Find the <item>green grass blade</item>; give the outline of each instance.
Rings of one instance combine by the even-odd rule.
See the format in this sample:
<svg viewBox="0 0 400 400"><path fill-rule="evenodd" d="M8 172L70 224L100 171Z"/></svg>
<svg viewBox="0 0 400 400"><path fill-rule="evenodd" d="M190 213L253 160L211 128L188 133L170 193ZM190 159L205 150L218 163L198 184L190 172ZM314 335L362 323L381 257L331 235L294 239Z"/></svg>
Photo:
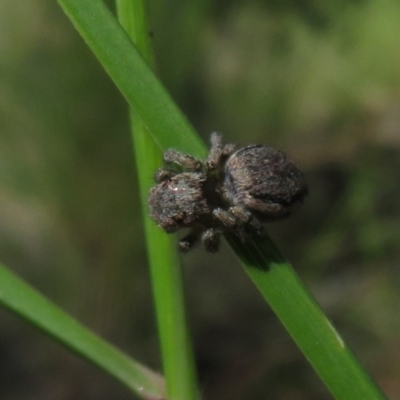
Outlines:
<svg viewBox="0 0 400 400"><path fill-rule="evenodd" d="M58 0L59 3L117 86L135 112L140 116L159 147L163 149L169 147L171 141L185 151L195 148L197 153L205 155L205 147L190 124L172 100L167 92L159 82L125 32L102 1L96 0ZM191 137L191 142L188 146L187 136L188 132Z"/></svg>
<svg viewBox="0 0 400 400"><path fill-rule="evenodd" d="M131 116L133 141L140 185L140 189L152 279L158 325L160 336L163 364L169 398L176 400L198 400L197 382L190 338L186 321L183 284L181 268L176 255L176 244L172 237L164 234L150 219L147 200L150 187L154 184L153 180L154 172L162 163L161 152L152 139L140 117L132 111ZM154 58L150 42L149 29L147 25L146 4L144 0L119 0L117 4L118 18L147 62L152 65Z"/></svg>
<svg viewBox="0 0 400 400"><path fill-rule="evenodd" d="M235 236L230 236L228 239L236 253L243 263L247 272L253 281L305 355L316 371L321 377L336 399L346 400L351 399L366 399L370 400L387 399L384 395L359 363L352 352L329 321L312 295L303 284L291 266L269 238L255 238L244 247Z"/></svg>
<svg viewBox="0 0 400 400"><path fill-rule="evenodd" d="M364 371L362 367L341 342L333 329L328 328L327 320L316 304L312 296L306 291L294 272L275 249L271 254L270 241L257 239L254 245L251 243L246 247L233 238L228 239L240 257L246 269L266 299L270 301L275 311L326 384L338 399L351 399L360 398L358 394L363 393L363 399L384 399L384 396ZM169 104L171 100L142 61L136 50L129 42L110 13L103 9L101 3L81 0L58 0L126 98L130 104L141 117L151 132L161 149L173 147L200 157L205 155L205 149L191 127L176 106ZM304 333L296 326L305 323ZM308 340L307 335L312 335L314 345ZM296 310L301 310L302 319L299 319ZM318 332L326 332L319 337Z"/></svg>
<svg viewBox="0 0 400 400"><path fill-rule="evenodd" d="M113 346L109 344L83 326L52 303L34 289L13 274L0 264L0 301L4 306L33 324L52 337L84 358L90 361L124 384L134 392L144 399L162 399L165 395L165 385L162 377L130 358Z"/></svg>

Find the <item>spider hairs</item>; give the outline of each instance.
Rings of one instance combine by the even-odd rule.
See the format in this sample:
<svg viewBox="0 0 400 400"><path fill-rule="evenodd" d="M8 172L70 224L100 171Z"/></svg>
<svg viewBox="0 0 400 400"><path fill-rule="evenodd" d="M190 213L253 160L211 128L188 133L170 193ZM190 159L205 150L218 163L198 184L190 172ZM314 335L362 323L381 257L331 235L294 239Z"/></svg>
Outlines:
<svg viewBox="0 0 400 400"><path fill-rule="evenodd" d="M243 242L247 240L247 233L261 235L265 232L262 223L287 217L292 213L294 206L302 203L309 190L303 174L298 167L288 160L285 154L272 148L261 145L251 145L237 149L233 144L222 144L222 134L215 133L211 134L211 146L207 159L202 161L190 155L171 149L164 153L165 166L160 168L155 175L156 185L151 188L149 198L150 215L155 222L169 234L184 228L189 228L189 233L179 241L179 249L185 252L189 250L200 240L207 251L212 252L218 251L221 235L228 232L238 235Z"/></svg>

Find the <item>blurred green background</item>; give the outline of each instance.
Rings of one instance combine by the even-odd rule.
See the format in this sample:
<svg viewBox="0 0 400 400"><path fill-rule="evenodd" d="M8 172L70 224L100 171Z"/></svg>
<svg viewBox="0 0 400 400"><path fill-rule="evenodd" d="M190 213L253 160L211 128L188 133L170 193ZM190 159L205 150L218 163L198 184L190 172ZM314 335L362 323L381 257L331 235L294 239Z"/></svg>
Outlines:
<svg viewBox="0 0 400 400"><path fill-rule="evenodd" d="M400 399L400 264L398 238L400 219L400 3L394 0L264 1L151 1L153 33L159 76L206 141L213 130L222 131L226 141L242 144L263 143L283 150L305 170L311 191L301 211L292 219L270 225L268 231L305 281L350 346L391 399ZM126 104L54 0L0 1L0 260L87 326L157 371L161 366L141 216ZM204 400L278 399L283 400L323 400L332 398L225 245L217 255L206 254L200 247L182 258L186 281L188 307ZM129 399L133 396L106 374L85 363L10 313L0 308L0 396L2 400L71 399Z"/></svg>

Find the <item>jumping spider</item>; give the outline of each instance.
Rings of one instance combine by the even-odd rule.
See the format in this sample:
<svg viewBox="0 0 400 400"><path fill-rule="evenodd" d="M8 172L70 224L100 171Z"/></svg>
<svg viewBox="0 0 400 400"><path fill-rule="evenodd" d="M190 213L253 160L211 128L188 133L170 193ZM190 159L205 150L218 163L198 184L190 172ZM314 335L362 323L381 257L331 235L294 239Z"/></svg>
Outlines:
<svg viewBox="0 0 400 400"><path fill-rule="evenodd" d="M283 153L274 149L260 145L251 145L237 150L233 144L222 145L222 135L214 132L211 136L211 149L206 160L202 161L190 155L171 149L165 152L164 157L167 167L163 167L158 170L155 177L157 184L151 189L149 199L151 218L168 233L175 232L183 228L190 228L189 234L179 241L179 250L187 252L200 238L206 251L215 252L219 249L221 233L234 232L245 242L247 233L263 234L262 222L284 218L290 214L294 205L302 202L308 190L304 175L294 164L287 160ZM178 168L184 171L179 173Z"/></svg>

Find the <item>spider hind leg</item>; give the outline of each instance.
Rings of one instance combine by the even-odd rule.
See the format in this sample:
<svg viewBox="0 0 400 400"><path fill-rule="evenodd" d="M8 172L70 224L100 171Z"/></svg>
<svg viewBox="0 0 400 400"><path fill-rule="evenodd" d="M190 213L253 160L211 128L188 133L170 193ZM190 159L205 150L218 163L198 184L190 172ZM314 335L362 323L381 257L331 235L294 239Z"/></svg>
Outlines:
<svg viewBox="0 0 400 400"><path fill-rule="evenodd" d="M235 146L232 144L222 145L222 134L215 132L211 136L211 148L209 154L205 163L207 169L211 171L217 169L223 159L229 157L235 150Z"/></svg>
<svg viewBox="0 0 400 400"><path fill-rule="evenodd" d="M239 206L233 206L229 208L229 212L241 223L243 227L250 227L252 231L260 235L262 235L266 232L261 222L249 211L243 207Z"/></svg>

